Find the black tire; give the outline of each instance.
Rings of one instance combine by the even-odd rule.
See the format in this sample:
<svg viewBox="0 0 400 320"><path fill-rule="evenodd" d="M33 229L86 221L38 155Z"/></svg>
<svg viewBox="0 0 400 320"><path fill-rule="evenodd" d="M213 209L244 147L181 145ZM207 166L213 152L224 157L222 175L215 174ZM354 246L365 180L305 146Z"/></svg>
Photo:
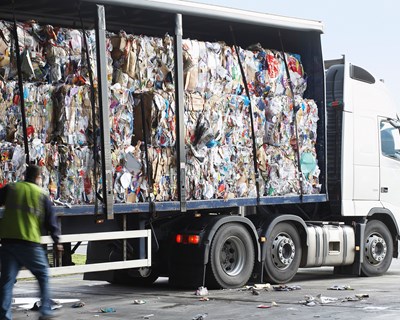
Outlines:
<svg viewBox="0 0 400 320"><path fill-rule="evenodd" d="M254 268L255 254L253 240L245 226L237 223L230 223L224 225L218 230L213 239L210 249L210 260L207 269L207 286L211 287L232 288L236 288L241 287L247 283L251 276Z"/></svg>
<svg viewBox="0 0 400 320"><path fill-rule="evenodd" d="M361 275L370 277L383 275L389 268L391 264L393 256L393 239L389 230L385 224L380 221L374 220L370 220L366 226L364 236L364 243L363 262L361 266Z"/></svg>
<svg viewBox="0 0 400 320"><path fill-rule="evenodd" d="M265 243L266 251L264 266L265 273L264 278L265 282L278 283L287 283L294 277L298 270L300 264L302 252L300 237L296 228L291 223L278 223L273 229L270 235L267 235L267 242Z"/></svg>

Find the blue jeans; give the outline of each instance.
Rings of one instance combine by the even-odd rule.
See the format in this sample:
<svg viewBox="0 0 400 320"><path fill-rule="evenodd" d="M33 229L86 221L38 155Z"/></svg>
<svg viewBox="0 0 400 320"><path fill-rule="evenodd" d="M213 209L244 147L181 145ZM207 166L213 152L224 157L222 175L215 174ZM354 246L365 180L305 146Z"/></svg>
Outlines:
<svg viewBox="0 0 400 320"><path fill-rule="evenodd" d="M1 266L0 289L0 320L11 320L12 318L11 308L13 291L14 284L19 271L24 265L35 276L39 283L41 298L41 306L40 311L42 315L46 316L52 314L49 292L48 262L44 248L40 246L33 246L28 244L18 243L4 243L1 248Z"/></svg>

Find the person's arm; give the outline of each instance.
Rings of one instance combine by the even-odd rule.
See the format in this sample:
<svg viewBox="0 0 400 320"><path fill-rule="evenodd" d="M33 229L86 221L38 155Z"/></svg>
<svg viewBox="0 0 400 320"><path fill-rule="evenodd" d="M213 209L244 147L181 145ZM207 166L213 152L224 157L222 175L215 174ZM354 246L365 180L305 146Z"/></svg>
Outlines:
<svg viewBox="0 0 400 320"><path fill-rule="evenodd" d="M52 204L48 197L44 197L45 221L44 219L44 222L45 228L50 234L55 244L58 245L59 243L60 230L56 215L54 213Z"/></svg>
<svg viewBox="0 0 400 320"><path fill-rule="evenodd" d="M6 201L8 189L9 189L9 185L8 184L4 186L5 187L0 188L0 206L4 206Z"/></svg>

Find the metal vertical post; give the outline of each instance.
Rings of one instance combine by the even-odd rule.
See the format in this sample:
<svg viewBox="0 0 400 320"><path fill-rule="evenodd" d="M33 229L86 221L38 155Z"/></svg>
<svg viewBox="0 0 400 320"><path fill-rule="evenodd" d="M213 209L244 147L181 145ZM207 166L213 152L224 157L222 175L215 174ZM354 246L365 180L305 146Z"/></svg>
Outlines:
<svg viewBox="0 0 400 320"><path fill-rule="evenodd" d="M127 259L127 239L123 239L123 261L126 261ZM123 217L123 231L126 231L127 229L127 218L126 214L123 214L122 219Z"/></svg>
<svg viewBox="0 0 400 320"><path fill-rule="evenodd" d="M106 35L105 10L104 6L97 4L96 34L97 52L98 86L98 93L100 121L101 150L102 166L102 187L103 209L107 219L114 219L113 207L112 174L111 156L110 137L109 112L107 78Z"/></svg>
<svg viewBox="0 0 400 320"><path fill-rule="evenodd" d="M18 79L19 95L20 99L19 99L21 114L22 122L23 138L24 142L25 160L26 164L29 164L30 160L29 152L29 148L27 134L27 126L25 108L24 90L23 81L22 68L21 66L22 64L20 52L17 25L15 15L14 17L14 32L15 48L17 64Z"/></svg>
<svg viewBox="0 0 400 320"><path fill-rule="evenodd" d="M139 259L145 259L146 257L146 239L142 237L140 238L139 239ZM139 223L139 230L145 230L145 220L141 219L140 219L138 223Z"/></svg>
<svg viewBox="0 0 400 320"><path fill-rule="evenodd" d="M180 201L180 208L181 212L187 212L186 201L186 184L185 186L186 168L185 138L184 121L184 85L183 81L184 77L183 70L183 62L182 39L183 34L182 23L182 14L176 14L175 21L175 34L174 41L175 63L175 94L176 116L177 126L176 124L177 147L176 152L177 150L178 194Z"/></svg>

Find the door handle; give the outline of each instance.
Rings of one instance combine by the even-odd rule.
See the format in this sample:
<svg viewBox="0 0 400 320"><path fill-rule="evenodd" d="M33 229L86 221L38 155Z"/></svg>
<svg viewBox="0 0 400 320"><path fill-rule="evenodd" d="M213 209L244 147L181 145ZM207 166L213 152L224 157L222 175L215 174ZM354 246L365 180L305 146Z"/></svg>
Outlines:
<svg viewBox="0 0 400 320"><path fill-rule="evenodd" d="M388 187L381 187L381 193L388 193Z"/></svg>

